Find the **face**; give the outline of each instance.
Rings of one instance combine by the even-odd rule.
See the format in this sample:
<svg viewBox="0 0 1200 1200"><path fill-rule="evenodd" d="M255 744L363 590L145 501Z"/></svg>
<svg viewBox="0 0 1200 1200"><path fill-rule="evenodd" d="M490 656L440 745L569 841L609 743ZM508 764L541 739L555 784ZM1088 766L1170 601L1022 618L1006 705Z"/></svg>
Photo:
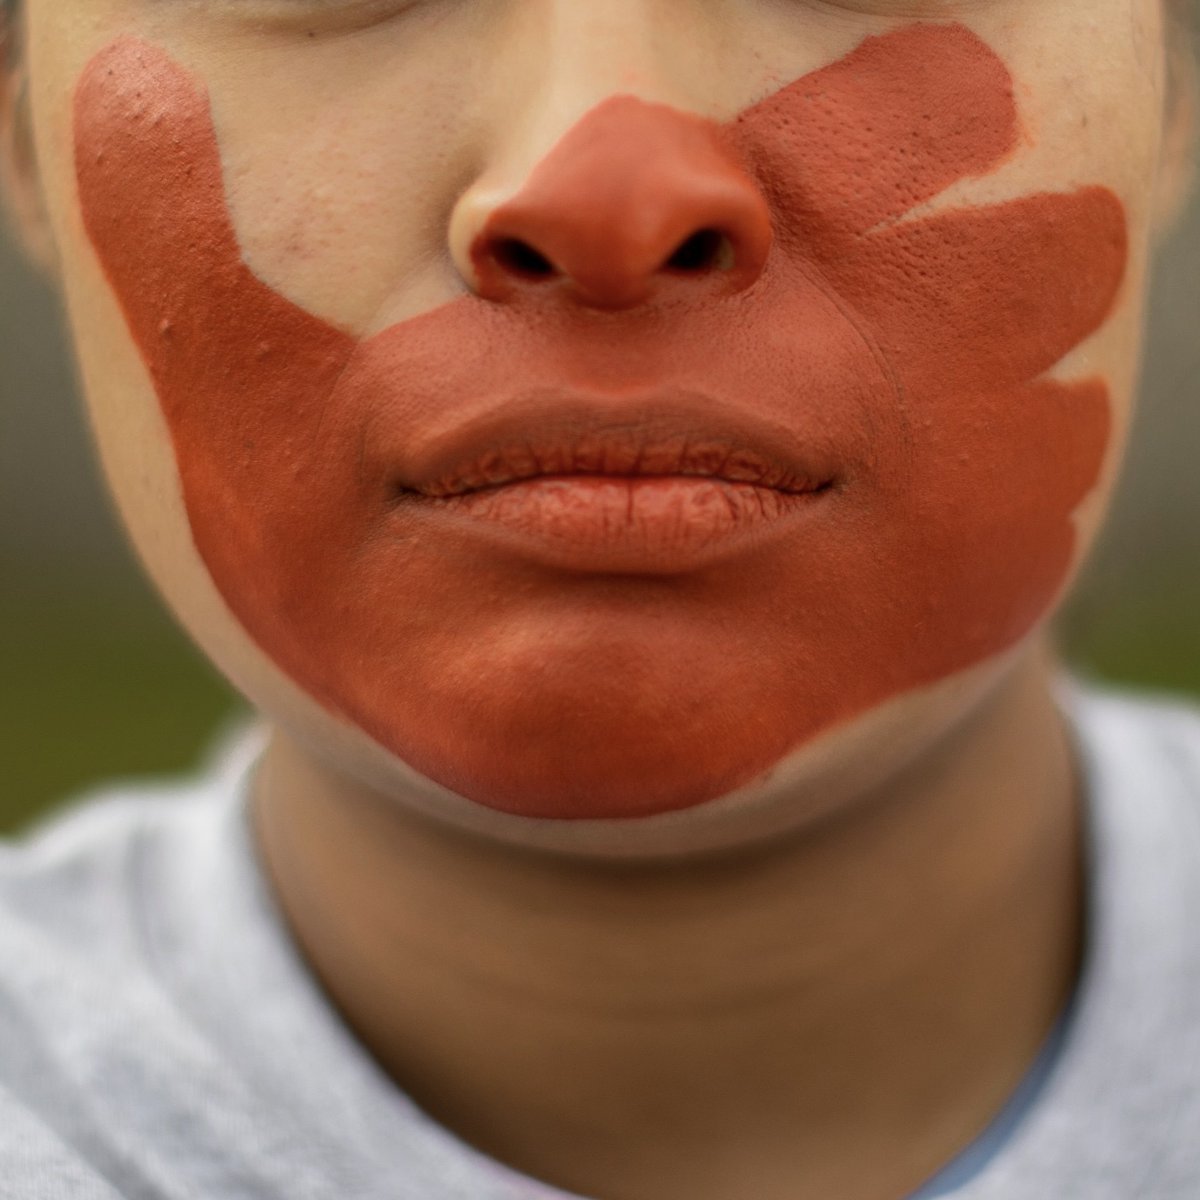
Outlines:
<svg viewBox="0 0 1200 1200"><path fill-rule="evenodd" d="M256 701L342 769L445 814L537 825L675 819L736 804L775 804L854 758L897 767L906 747L933 740L1013 666L1069 584L1101 512L1126 428L1160 133L1163 33L1153 0L977 0L973 3L629 0L598 6L563 0L91 0L86 10L35 0L30 15L30 72L43 183L95 425L113 487L146 564L198 639Z"/></svg>

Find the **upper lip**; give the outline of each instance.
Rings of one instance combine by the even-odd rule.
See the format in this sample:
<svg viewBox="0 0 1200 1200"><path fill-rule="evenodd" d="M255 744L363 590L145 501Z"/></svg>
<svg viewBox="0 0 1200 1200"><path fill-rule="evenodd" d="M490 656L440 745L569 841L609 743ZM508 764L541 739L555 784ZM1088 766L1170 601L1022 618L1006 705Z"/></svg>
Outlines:
<svg viewBox="0 0 1200 1200"><path fill-rule="evenodd" d="M796 495L821 490L832 482L833 472L817 447L800 444L793 430L768 418L740 411L699 396L649 396L616 400L558 393L511 401L433 437L424 446L408 447L402 490L436 498L452 497L539 477L573 475L652 476L694 476L765 487Z"/></svg>

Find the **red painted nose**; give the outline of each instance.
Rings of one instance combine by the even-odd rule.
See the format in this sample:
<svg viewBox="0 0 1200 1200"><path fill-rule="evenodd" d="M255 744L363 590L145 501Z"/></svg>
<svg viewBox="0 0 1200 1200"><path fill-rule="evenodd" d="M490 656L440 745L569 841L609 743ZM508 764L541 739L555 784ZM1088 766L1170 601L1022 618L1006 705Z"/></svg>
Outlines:
<svg viewBox="0 0 1200 1200"><path fill-rule="evenodd" d="M480 296L499 302L554 285L585 305L608 309L628 308L649 300L671 280L714 293L732 293L750 287L762 271L772 239L770 212L758 187L721 141L719 126L702 118L631 97L614 97L593 110L547 155L518 194L491 213L470 248Z"/></svg>

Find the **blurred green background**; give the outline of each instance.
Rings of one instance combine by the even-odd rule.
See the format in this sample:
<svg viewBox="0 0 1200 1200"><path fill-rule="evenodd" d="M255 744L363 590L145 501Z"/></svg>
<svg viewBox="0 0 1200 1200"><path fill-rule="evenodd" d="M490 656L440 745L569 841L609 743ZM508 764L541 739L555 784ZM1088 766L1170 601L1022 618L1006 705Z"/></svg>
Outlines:
<svg viewBox="0 0 1200 1200"><path fill-rule="evenodd" d="M218 727L241 711L237 701L166 616L132 561L99 482L54 299L9 247L0 244L0 660L0 831L11 830L97 780L173 772L192 764ZM1153 298L1138 426L1114 517L1061 627L1073 664L1089 676L1200 695L1200 333L1200 203L1194 203L1178 234L1162 252Z"/></svg>

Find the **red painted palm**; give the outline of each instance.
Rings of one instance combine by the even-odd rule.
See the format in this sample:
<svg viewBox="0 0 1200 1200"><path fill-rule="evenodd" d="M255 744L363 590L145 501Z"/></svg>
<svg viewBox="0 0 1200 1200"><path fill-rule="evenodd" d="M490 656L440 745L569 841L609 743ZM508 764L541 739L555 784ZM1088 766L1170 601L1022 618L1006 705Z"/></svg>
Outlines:
<svg viewBox="0 0 1200 1200"><path fill-rule="evenodd" d="M501 303L469 295L364 341L311 315L261 282L244 263L229 214L206 92L155 46L122 39L90 63L75 98L78 179L85 224L152 377L172 436L194 542L231 610L262 648L311 694L437 782L498 810L545 817L630 816L691 806L756 779L798 745L889 698L975 664L1015 644L1053 604L1074 562L1073 512L1099 478L1111 427L1104 380L1057 381L1049 369L1103 323L1114 306L1127 259L1124 211L1113 193L1096 186L982 207L940 207L935 200L952 183L993 170L1020 147L1012 81L1003 63L963 26L919 24L867 41L845 59L781 89L718 131L770 205L775 238L763 273L748 291L688 301L686 294L607 314L530 287ZM829 466L832 483L785 542L704 571L638 578L560 573L481 548L405 498L397 486L413 453L444 427L502 407L510 397L571 389L604 396L629 416L647 394L696 394L786 428ZM541 169L572 160L595 114L566 136Z"/></svg>

